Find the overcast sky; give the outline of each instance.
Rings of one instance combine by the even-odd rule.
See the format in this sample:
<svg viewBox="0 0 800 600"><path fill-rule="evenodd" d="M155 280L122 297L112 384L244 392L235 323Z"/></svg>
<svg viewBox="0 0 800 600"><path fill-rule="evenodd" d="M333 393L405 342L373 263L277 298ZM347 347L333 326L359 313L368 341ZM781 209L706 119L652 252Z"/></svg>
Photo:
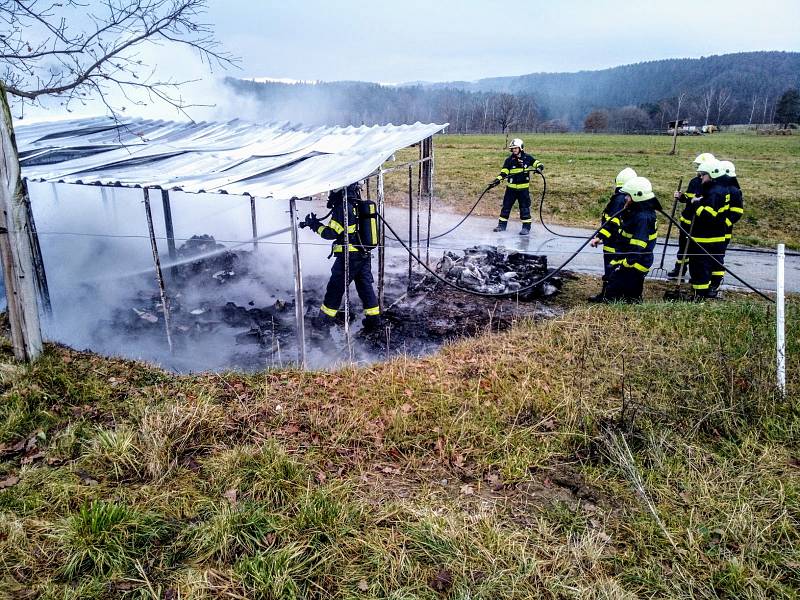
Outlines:
<svg viewBox="0 0 800 600"><path fill-rule="evenodd" d="M553 2L516 2L488 0L406 0L399 2L356 0L306 0L299 2L268 0L209 0L210 9L205 19L214 25L226 48L242 58L240 76L320 80L362 80L386 82L468 80L492 76L545 72L591 70L648 60L762 50L800 51L800 0L728 0L672 1L572 0Z"/></svg>

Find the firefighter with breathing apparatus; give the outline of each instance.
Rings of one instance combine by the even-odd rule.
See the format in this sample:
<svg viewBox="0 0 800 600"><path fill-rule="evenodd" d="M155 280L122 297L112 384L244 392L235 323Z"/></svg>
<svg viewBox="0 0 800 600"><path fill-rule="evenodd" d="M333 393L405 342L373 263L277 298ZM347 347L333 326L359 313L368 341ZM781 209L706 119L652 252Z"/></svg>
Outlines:
<svg viewBox="0 0 800 600"><path fill-rule="evenodd" d="M524 152L524 143L520 138L515 138L510 142L509 147L511 154L507 157L499 174L487 187L494 188L504 180L508 181L498 224L493 231L498 232L505 231L512 208L518 201L522 228L519 235L529 235L531 227L531 200L529 191L531 171L540 173L544 168L543 164L534 157Z"/></svg>
<svg viewBox="0 0 800 600"><path fill-rule="evenodd" d="M300 223L300 227L309 227L324 239L333 241L331 253L335 257L323 302L317 315L312 319L312 324L316 329L326 331L335 321L346 286L353 282L363 305L364 313L363 327L365 331L375 331L381 324L380 308L373 286L374 281L371 269L371 250L377 246L378 236L376 204L369 200L362 200L359 183L355 183L329 192L327 207L331 209L331 216L327 226L312 212ZM347 228L350 246L345 249L345 210L347 210ZM349 280L345 283L345 263L347 259Z"/></svg>

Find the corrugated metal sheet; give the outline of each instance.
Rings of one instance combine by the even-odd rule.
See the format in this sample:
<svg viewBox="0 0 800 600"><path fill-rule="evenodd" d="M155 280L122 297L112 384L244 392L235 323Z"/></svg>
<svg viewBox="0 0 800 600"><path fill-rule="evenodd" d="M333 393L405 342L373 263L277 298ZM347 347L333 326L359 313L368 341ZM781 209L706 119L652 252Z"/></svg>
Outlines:
<svg viewBox="0 0 800 600"><path fill-rule="evenodd" d="M447 125L429 124L306 128L288 123L251 123L243 121L190 123L136 119L117 121L107 118L86 118L16 125L15 131L24 177L39 181L177 189L188 192L214 192L283 199L308 196L346 185L370 175L395 152L441 131Z"/></svg>

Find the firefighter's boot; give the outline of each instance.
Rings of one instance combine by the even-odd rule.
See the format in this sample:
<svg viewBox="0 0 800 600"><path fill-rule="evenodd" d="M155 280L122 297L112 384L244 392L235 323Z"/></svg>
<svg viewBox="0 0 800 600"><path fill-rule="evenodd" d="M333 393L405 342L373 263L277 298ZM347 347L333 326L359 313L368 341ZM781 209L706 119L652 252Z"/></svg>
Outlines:
<svg viewBox="0 0 800 600"><path fill-rule="evenodd" d="M502 232L506 230L507 225L507 221L500 220L497 225L493 230L493 232Z"/></svg>
<svg viewBox="0 0 800 600"><path fill-rule="evenodd" d="M383 324L383 321L380 315L366 315L362 321L362 325L364 333L371 333L380 330Z"/></svg>
<svg viewBox="0 0 800 600"><path fill-rule="evenodd" d="M518 234L522 236L526 236L530 235L531 228L531 224L529 223L523 223L522 226L521 230Z"/></svg>
<svg viewBox="0 0 800 600"><path fill-rule="evenodd" d="M676 264L672 270L667 273L667 277L670 279L677 279L680 277L685 276L687 269L686 265L680 265Z"/></svg>
<svg viewBox="0 0 800 600"><path fill-rule="evenodd" d="M606 301L607 282L603 281L601 291L597 295L587 298L588 302L593 303L602 303Z"/></svg>
<svg viewBox="0 0 800 600"><path fill-rule="evenodd" d="M332 324L332 320L324 314L320 313L311 318L311 329L310 333L312 339L325 340L330 338L330 328Z"/></svg>

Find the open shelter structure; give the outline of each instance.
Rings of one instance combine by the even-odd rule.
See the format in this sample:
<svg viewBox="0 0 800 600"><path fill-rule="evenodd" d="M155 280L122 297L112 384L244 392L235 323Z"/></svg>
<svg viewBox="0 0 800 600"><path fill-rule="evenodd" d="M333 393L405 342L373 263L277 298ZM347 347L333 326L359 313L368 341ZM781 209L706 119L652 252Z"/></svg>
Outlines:
<svg viewBox="0 0 800 600"><path fill-rule="evenodd" d="M169 303L161 266L161 257L151 209L152 196L158 190L163 208L164 236L170 260L176 257L170 192L176 190L191 193L234 194L250 197L252 240L255 247L260 237L256 206L257 202L286 202L290 217L288 227L292 235L295 304L300 365L305 366L303 282L298 235L297 201L357 182L374 180L379 214L384 215L384 173L400 170L408 170L409 218L409 241L412 237L413 197L417 197L417 244L419 249L420 198L427 198L429 233L434 169L433 135L443 130L447 125L427 124L308 128L291 123L209 122L175 122L159 120L115 119L104 117L16 124L15 131L23 178L29 181L143 189L143 204L165 318L166 336L170 347ZM45 311L49 309L47 278L34 229L34 247L38 286ZM399 149L419 145L418 159L388 167L383 166ZM381 306L383 301L385 251L384 230L381 226L378 253L378 287ZM417 190L413 184L413 167L418 166ZM348 318L345 314L345 329L349 344ZM349 296L344 297L347 312Z"/></svg>

